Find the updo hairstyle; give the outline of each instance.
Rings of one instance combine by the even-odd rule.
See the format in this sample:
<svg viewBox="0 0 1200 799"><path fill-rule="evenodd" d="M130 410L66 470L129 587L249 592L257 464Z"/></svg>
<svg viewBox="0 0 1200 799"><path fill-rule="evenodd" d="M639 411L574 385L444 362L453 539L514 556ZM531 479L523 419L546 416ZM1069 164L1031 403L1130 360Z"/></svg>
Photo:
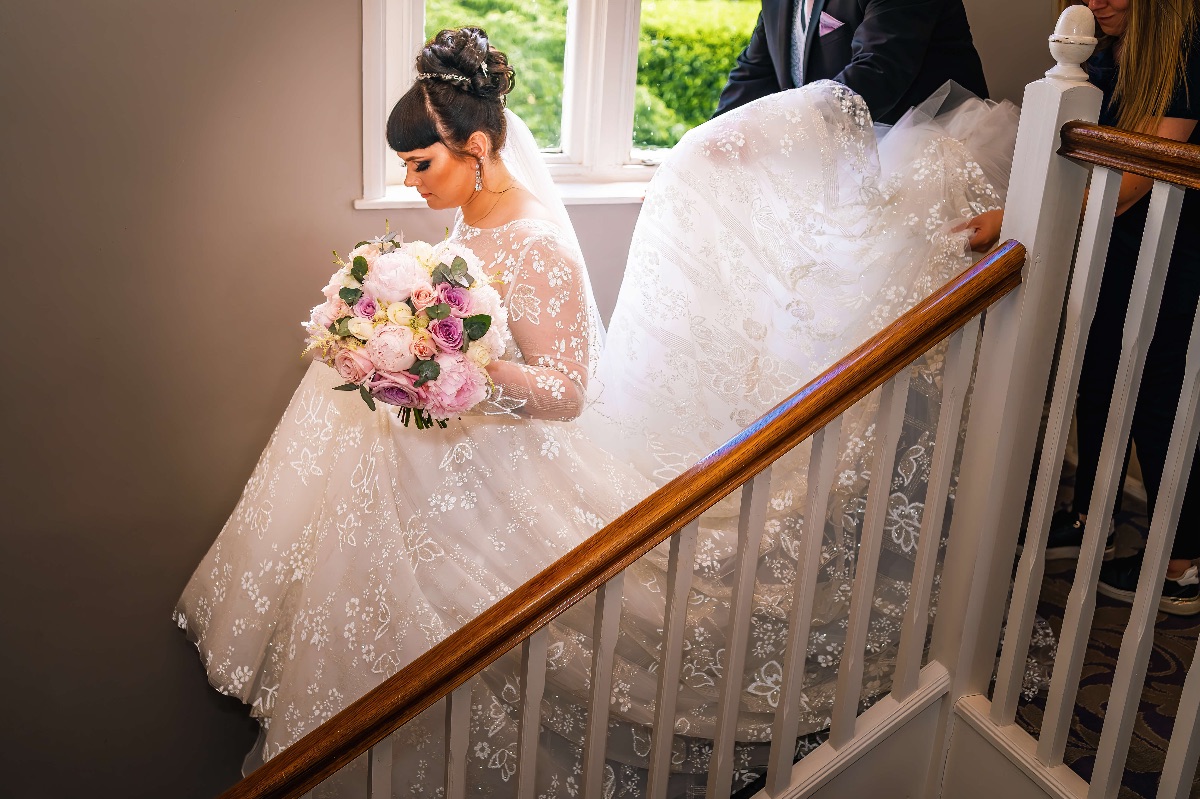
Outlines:
<svg viewBox="0 0 1200 799"><path fill-rule="evenodd" d="M417 80L392 109L387 126L387 142L393 151L406 152L426 148L440 142L459 155L465 155L466 141L473 132L481 131L489 137L493 154L498 153L505 143L506 129L504 114L505 96L514 88L514 73L504 53L490 46L486 33L479 27L441 30L423 47L416 60Z"/></svg>

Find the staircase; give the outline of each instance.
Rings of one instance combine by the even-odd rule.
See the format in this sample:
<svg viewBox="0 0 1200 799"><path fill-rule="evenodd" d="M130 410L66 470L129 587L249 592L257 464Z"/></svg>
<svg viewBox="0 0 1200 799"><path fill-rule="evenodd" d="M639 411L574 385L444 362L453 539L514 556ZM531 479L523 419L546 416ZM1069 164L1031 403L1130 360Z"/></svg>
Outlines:
<svg viewBox="0 0 1200 799"><path fill-rule="evenodd" d="M1085 536L1040 735L1036 740L1013 723L1044 564L1044 538L1058 481L1085 340L1093 315L1122 171L1156 179L1132 309L1125 325L1125 352L1093 505L1111 505L1185 186L1200 189L1200 148L1096 126L1101 96L1077 66L1090 54L1076 6L1066 12L1051 48L1060 65L1026 90L1001 246L701 461L224 794L223 799L399 795L408 764L421 769L419 794L456 799L477 792L467 756L479 747L479 697L505 695L502 721L514 730L499 767L504 793L531 799L547 793L537 780L547 730L554 727L546 661L557 643L574 634L590 641L590 672L578 687L585 718L577 737L579 771L558 795L608 798L633 785L638 796L728 796L765 778L759 797L1116 797L1146 664L1161 580L1182 498L1180 478L1163 488L1151 526L1144 578L1125 634L1093 780L1088 784L1062 763L1090 623L1104 541L1095 526ZM873 480L866 494L827 740L796 761L812 624L823 600L822 547L846 420L870 402L875 418L871 474L893 475L915 363L937 357L942 385L927 488L904 606L892 615L900 631L885 693L864 692L864 676L879 659L868 650L885 548L890 480ZM814 534L800 535L782 660L769 685L773 700L769 734L752 747L738 721L746 700L746 647L751 628L760 549L788 452L808 465L801 508ZM677 727L686 667L684 639L698 548L715 507L737 509L722 672L711 688L716 714L700 745ZM636 724L613 696L622 679L619 654L623 603L652 571L663 605L653 696ZM1159 797L1187 797L1200 752L1200 669L1193 666L1185 683ZM1200 355L1194 331L1172 448L1176 475L1186 475L1196 448ZM636 778L621 782L629 757L611 749L612 731L634 727L638 737ZM1028 533L1009 606L1012 564L1031 474L1037 474ZM689 747L702 746L706 759L681 788ZM1049 424L1039 433L1045 396L1052 385ZM1056 364L1053 345L1062 323L1065 332ZM1078 219L1090 175L1088 211ZM427 742L414 727L438 732Z"/></svg>

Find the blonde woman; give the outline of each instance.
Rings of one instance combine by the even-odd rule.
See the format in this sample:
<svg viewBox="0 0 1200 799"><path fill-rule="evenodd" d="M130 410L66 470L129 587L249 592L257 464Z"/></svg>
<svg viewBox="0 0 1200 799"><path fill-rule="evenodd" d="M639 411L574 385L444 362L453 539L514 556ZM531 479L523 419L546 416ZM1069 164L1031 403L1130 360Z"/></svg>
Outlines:
<svg viewBox="0 0 1200 799"><path fill-rule="evenodd" d="M1200 2L1196 0L1088 0L1103 36L1099 50L1086 65L1090 81L1104 92L1099 123L1188 143L1200 143L1200 50L1193 45ZM1149 204L1151 179L1126 173L1121 181L1115 220L1095 317L1087 342L1076 407L1079 441L1079 461L1072 509L1055 514L1048 540L1047 557L1074 557L1079 551L1120 355L1122 327ZM1152 512L1161 481L1169 439L1183 380L1185 356L1200 293L1200 192L1186 191L1155 333L1149 350L1131 428ZM1195 461L1190 477L1159 607L1165 612L1182 616L1200 613L1200 579L1194 559L1200 556L1200 461ZM1101 571L1099 591L1106 595L1132 603L1142 555L1107 561ZM977 231L970 242L975 249L989 249L998 239L1001 212L988 212L971 221Z"/></svg>

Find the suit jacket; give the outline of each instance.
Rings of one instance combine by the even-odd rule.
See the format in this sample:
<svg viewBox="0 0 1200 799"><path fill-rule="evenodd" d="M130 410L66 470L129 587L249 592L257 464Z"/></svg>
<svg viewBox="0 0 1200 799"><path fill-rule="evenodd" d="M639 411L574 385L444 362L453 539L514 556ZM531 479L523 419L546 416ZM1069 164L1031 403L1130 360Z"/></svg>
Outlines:
<svg viewBox="0 0 1200 799"><path fill-rule="evenodd" d="M988 97L982 65L973 44L963 0L815 0L806 34L803 61L803 83L829 78L844 84L864 98L875 121L891 125L911 107L923 101L948 80L953 80L983 99ZM765 0L750 42L738 58L721 95L716 115L775 92L796 87L790 72L795 0ZM822 11L845 24L835 30L819 36Z"/></svg>

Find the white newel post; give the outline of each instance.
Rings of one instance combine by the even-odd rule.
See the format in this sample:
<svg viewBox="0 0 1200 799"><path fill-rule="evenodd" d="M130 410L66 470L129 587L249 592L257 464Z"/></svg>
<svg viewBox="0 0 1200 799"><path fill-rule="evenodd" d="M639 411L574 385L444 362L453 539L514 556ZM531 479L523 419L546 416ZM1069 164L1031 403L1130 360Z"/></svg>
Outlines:
<svg viewBox="0 0 1200 799"><path fill-rule="evenodd" d="M1087 82L1080 65L1094 50L1094 19L1086 7L1074 6L1063 12L1049 46L1058 63L1044 78L1029 85L1024 96L1001 240L1014 239L1026 246L1027 258L1021 286L987 312L957 493L930 658L941 663L952 675L950 703L944 706L939 733L943 743L932 764L928 795L937 796L948 743L946 734L951 704L964 695L986 693L995 661L1018 532L1032 468L1035 446L1088 172L1088 168L1057 155L1062 125L1070 120L1097 121L1102 93Z"/></svg>

